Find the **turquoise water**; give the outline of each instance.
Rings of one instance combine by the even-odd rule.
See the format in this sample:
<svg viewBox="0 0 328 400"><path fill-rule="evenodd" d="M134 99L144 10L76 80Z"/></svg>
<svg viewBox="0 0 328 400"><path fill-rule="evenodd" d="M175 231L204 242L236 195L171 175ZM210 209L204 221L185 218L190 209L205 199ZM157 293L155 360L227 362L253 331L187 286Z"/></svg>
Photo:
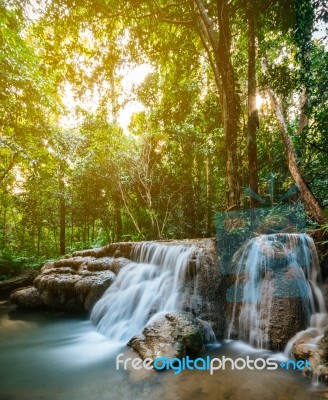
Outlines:
<svg viewBox="0 0 328 400"><path fill-rule="evenodd" d="M86 317L74 316L56 312L38 311L18 311L10 303L2 302L0 306L0 400L113 400L124 399L131 400L163 399L182 400L186 399L244 400L265 399L269 400L312 399L320 398L319 392L324 389L316 387L299 372L278 370L274 371L229 371L218 371L212 376L206 371L184 371L177 375L170 371L160 373L153 371L115 370L115 359L117 354L122 353L127 357L133 357L135 353L125 346L110 343L108 339L98 332ZM225 356L236 357L250 355L259 358L265 354L236 342L227 342L218 347L213 347L207 350L206 354L213 358Z"/></svg>

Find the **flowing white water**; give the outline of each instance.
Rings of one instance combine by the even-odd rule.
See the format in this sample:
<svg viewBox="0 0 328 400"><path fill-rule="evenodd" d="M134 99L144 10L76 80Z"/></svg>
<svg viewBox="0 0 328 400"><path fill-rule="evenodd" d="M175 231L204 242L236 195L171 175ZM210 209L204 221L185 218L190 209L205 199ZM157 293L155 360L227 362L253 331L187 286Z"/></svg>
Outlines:
<svg viewBox="0 0 328 400"><path fill-rule="evenodd" d="M305 234L274 234L259 236L251 240L244 246L243 250L235 254L240 260L234 261L236 278L233 294L233 306L228 329L228 338L238 338L245 341L258 348L266 348L270 340L269 331L274 297L295 297L301 299L304 315L308 317L308 322L313 321L320 320L320 317L315 318L316 312L323 316L326 311L324 299L318 284L319 263L315 245L311 237Z"/></svg>
<svg viewBox="0 0 328 400"><path fill-rule="evenodd" d="M136 248L132 258L138 261L129 263L120 270L116 280L108 289L92 310L91 319L97 326L98 330L115 342L127 341L133 336L141 332L143 328L154 314L162 312L180 311L183 303L184 289L183 285L189 260L194 249L194 246L172 245L164 245L156 243L141 243Z"/></svg>

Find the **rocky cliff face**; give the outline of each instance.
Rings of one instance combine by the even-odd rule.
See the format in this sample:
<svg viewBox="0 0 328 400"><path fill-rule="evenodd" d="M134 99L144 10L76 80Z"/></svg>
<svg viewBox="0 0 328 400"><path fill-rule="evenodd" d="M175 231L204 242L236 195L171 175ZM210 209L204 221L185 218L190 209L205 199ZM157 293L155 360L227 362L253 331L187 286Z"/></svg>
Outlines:
<svg viewBox="0 0 328 400"><path fill-rule="evenodd" d="M32 286L14 291L11 295L11 301L21 306L30 307L46 307L54 309L70 311L90 311L94 305L101 297L109 286L114 282L121 269L132 261L135 261L137 243L114 243L101 248L75 252L71 255L57 261L45 264L42 268L40 273L35 279ZM216 244L214 239L203 239L166 242L161 242L162 246L182 245L193 246L193 251L188 263L184 286L185 290L184 303L181 308L185 311L189 311L200 319L209 322L218 338L223 338L225 322L225 313L223 305L222 278L219 268Z"/></svg>

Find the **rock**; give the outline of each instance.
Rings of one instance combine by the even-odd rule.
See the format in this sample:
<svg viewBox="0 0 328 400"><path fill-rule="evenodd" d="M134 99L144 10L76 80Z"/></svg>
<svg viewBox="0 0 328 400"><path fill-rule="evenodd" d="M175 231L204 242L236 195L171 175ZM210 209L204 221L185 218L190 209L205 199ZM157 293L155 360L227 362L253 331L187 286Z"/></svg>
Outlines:
<svg viewBox="0 0 328 400"><path fill-rule="evenodd" d="M115 274L110 271L103 271L90 276L86 276L75 284L74 289L79 296L81 303L83 304L86 311L90 311L94 305L101 297L106 290L112 283L115 279Z"/></svg>
<svg viewBox="0 0 328 400"><path fill-rule="evenodd" d="M128 259L122 258L107 257L97 258L89 254L97 254L96 248L89 251L80 252L75 256L68 256L54 262L48 262L41 268L41 272L33 281L34 286L38 293L39 298L42 306L46 306L53 309L78 312L91 310L93 306L115 279L117 274L121 268L130 262ZM23 290L17 291L11 299L18 305L30 307L39 307L40 303L32 301L28 302L26 298L29 294L35 296L36 292ZM117 247L114 246L114 250L117 254ZM128 251L124 245L125 253ZM102 254L99 250L98 255ZM100 249L104 253L104 249Z"/></svg>
<svg viewBox="0 0 328 400"><path fill-rule="evenodd" d="M18 289L12 292L10 299L13 303L29 308L38 308L43 306L43 303L40 297L40 294L38 290L34 286L30 286L22 289Z"/></svg>
<svg viewBox="0 0 328 400"><path fill-rule="evenodd" d="M328 383L328 330L325 331L323 337L321 329L310 328L305 331L298 334L298 336L293 345L292 354L296 360L308 360L311 364L311 370L305 369L304 373L316 381L320 381Z"/></svg>
<svg viewBox="0 0 328 400"><path fill-rule="evenodd" d="M72 273L72 269L68 267L62 268L52 268L44 270L34 281L34 290L26 292L26 289L22 289L15 292L11 299L14 302L19 305L31 307L35 304L35 307L39 307L41 303L32 301L27 305L26 297L30 294L36 296L35 291L37 291L42 305L54 309L70 311L89 311L110 285L115 280L115 274L110 271L98 271L90 274L81 272L79 273Z"/></svg>
<svg viewBox="0 0 328 400"><path fill-rule="evenodd" d="M251 341L253 345L276 351L282 351L290 338L309 326L310 318L309 300L310 296L307 283L304 277L306 269L317 268L314 264L308 265L307 260L315 260L315 254L311 253L311 239L299 234L284 234L280 233L273 235L261 235L251 239L243 244L233 257L231 267L231 273L226 277L228 286L226 307L231 323L229 329L231 338ZM252 286L247 282L253 282ZM244 299L246 295L251 297Z"/></svg>
<svg viewBox="0 0 328 400"><path fill-rule="evenodd" d="M206 321L210 324L217 339L224 339L226 319L225 302L225 289L223 285L223 277L220 268L216 241L212 239L207 239L197 242L195 250L189 262L189 267L187 271L186 282L186 288L187 292L183 306L183 310L190 312L202 320Z"/></svg>
<svg viewBox="0 0 328 400"><path fill-rule="evenodd" d="M0 282L0 297L1 299L8 298L10 294L10 293L19 288L28 286L32 284L34 279L38 275L39 271L37 270L30 269L22 271L18 276L16 276L11 278L7 280L3 281Z"/></svg>
<svg viewBox="0 0 328 400"><path fill-rule="evenodd" d="M325 365L328 365L328 330L326 327L323 338L320 341L319 345L319 349L321 353L322 361Z"/></svg>
<svg viewBox="0 0 328 400"><path fill-rule="evenodd" d="M86 257L88 256L96 258L111 257L119 258L122 257L129 259L133 258L133 251L135 247L136 243L132 242L121 242L117 243L113 243L108 245L101 248L91 249L80 251L74 252L71 257Z"/></svg>
<svg viewBox="0 0 328 400"><path fill-rule="evenodd" d="M139 355L142 359L149 358L154 360L158 357L167 357L168 359L177 358L182 358L189 354L196 355L202 352L207 339L206 334L206 330L202 323L190 313L186 312L168 313L164 315L155 316L153 320L146 326L140 335L136 335L129 341L128 345L132 347Z"/></svg>
<svg viewBox="0 0 328 400"><path fill-rule="evenodd" d="M328 307L328 279L326 279L321 288L323 293L325 304L327 309Z"/></svg>
<svg viewBox="0 0 328 400"><path fill-rule="evenodd" d="M271 304L270 315L268 330L269 341L268 348L277 351L283 351L289 339L299 332L305 329L308 325L308 315L304 309L304 305L301 299L289 297L274 297Z"/></svg>

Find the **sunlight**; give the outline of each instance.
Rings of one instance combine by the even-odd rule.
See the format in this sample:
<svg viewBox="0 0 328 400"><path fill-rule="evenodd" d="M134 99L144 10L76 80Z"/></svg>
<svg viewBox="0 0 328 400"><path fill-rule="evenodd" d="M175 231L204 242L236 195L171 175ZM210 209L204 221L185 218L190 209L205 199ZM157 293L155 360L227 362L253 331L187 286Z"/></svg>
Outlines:
<svg viewBox="0 0 328 400"><path fill-rule="evenodd" d="M263 104L265 100L260 94L257 94L256 97L256 108L259 109L260 109Z"/></svg>
<svg viewBox="0 0 328 400"><path fill-rule="evenodd" d="M24 193L25 189L24 188L24 184L26 181L26 179L23 174L22 171L21 167L18 165L17 165L13 167L13 175L15 178L13 185L11 186L11 190L13 194L18 195Z"/></svg>
<svg viewBox="0 0 328 400"><path fill-rule="evenodd" d="M122 93L119 97L118 101L120 106L117 121L119 125L125 133L129 133L128 127L130 123L132 115L137 112L144 110L144 106L139 101L132 99L134 86L141 84L142 82L149 73L153 71L151 65L145 63L132 67L126 65L122 67L118 74L121 79ZM108 82L104 81L101 86L95 86L93 90L88 90L84 95L83 99L79 100L75 98L72 84L67 82L63 88L63 102L67 110L67 115L62 116L60 119L60 125L64 128L73 128L79 125L83 122L83 116L79 116L76 111L78 107L90 113L96 113L102 95L107 90L109 86Z"/></svg>
<svg viewBox="0 0 328 400"><path fill-rule="evenodd" d="M120 108L118 119L118 123L125 132L129 131L128 127L130 123L132 115L137 112L143 111L144 107L141 102L135 100L125 101L131 96L134 86L141 84L147 75L153 71L152 65L144 63L137 66L131 69L127 67L122 68L121 72L123 93L120 97L120 103L125 105Z"/></svg>

